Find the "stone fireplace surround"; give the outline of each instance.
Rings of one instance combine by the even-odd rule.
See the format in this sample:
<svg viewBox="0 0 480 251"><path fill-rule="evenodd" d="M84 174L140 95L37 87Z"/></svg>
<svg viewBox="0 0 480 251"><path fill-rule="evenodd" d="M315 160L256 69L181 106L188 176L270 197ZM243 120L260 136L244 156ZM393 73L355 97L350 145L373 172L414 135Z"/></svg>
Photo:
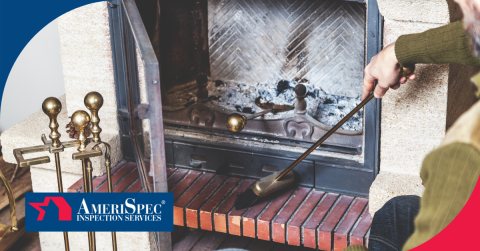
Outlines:
<svg viewBox="0 0 480 251"><path fill-rule="evenodd" d="M374 214L387 200L395 196L409 194L421 195L424 191L419 174L421 163L425 155L436 147L444 136L446 129L454 122L457 117L473 103L473 98L468 100L468 78L477 70L470 67L451 65L417 65L417 80L411 81L398 90L389 92L382 100L380 163L380 172L370 189L370 213ZM67 134L62 126L68 121L68 115L79 109L84 109L83 98L89 91L99 91L104 97L106 103L100 111L102 138L113 146L112 160L114 165L122 159L118 129L117 115L107 3L101 2L79 8L59 17L59 26L66 95L62 99L64 111L59 115L60 131L64 140ZM379 9L384 17L384 46L390 43L403 34L416 33L461 19L461 10L450 0L416 0L378 0ZM40 110L2 134L2 143L5 162L16 163L12 153L14 148L41 144L40 135L49 133L47 117ZM33 188L34 192L52 192L57 191L55 168L53 163L31 167ZM119 250L151 250L152 241L148 233L118 233L118 242ZM62 176L65 190L82 176L80 165L73 162L66 151L62 160ZM63 238L62 233L41 232L40 237L42 250L63 250ZM87 233L70 233L71 250L87 250ZM110 233L97 233L97 250L111 250ZM93 163L95 177L105 172L101 163ZM148 127L144 125L146 148L148 150ZM141 87L141 100L146 101L146 92ZM40 131L33 131L29 128L45 128ZM141 86L145 82L140 78Z"/></svg>

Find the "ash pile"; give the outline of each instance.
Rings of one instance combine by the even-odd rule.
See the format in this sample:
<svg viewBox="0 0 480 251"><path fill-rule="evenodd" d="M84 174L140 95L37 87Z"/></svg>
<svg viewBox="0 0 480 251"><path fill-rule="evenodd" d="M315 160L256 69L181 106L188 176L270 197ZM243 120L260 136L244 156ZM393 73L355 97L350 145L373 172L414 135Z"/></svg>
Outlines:
<svg viewBox="0 0 480 251"><path fill-rule="evenodd" d="M227 82L220 81L210 82L207 87L209 95L209 99L212 104L240 112L253 114L263 110L255 104L255 99L261 96L261 103L270 102L277 105L293 105L296 100L294 88L299 82L306 86L307 90L305 99L307 103L307 112L310 116L327 125L333 126L353 109L361 102L359 97L351 97L332 95L326 93L321 88L303 80L297 81L280 80L276 81L271 81L255 84L247 84ZM341 129L350 130L361 131L363 126L363 108L341 127ZM279 119L282 115L269 113L262 118L264 119Z"/></svg>

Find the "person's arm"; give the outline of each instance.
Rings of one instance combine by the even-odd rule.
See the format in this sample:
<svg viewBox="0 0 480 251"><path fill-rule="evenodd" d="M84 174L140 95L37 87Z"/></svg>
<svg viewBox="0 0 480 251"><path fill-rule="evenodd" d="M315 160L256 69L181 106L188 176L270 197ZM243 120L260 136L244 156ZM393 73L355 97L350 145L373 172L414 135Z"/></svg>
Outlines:
<svg viewBox="0 0 480 251"><path fill-rule="evenodd" d="M376 98L382 98L389 88L396 89L400 86L400 83L404 83L406 79L400 76L401 66L410 66L416 64L461 64L480 67L480 60L470 51L470 40L463 28L463 23L459 21L416 34L403 35L394 43L387 46L378 54L372 59L365 69L362 99L366 97L373 88L375 80L379 80L374 92ZM409 79L414 79L416 75L412 75Z"/></svg>
<svg viewBox="0 0 480 251"><path fill-rule="evenodd" d="M470 39L464 30L462 21L458 21L453 23L436 28L428 30L422 33L405 35L400 36L396 42L395 49L396 56L400 65L407 66L417 64L461 64L480 67L480 59L475 56L470 49Z"/></svg>
<svg viewBox="0 0 480 251"><path fill-rule="evenodd" d="M412 249L424 243L439 233L450 224L460 212L469 199L479 180L480 172L480 102L477 102L466 112L460 116L454 124L448 130L438 149L434 150L426 156L423 162L420 174L421 178L424 183L425 189L420 202L421 206L418 214L415 219L415 229L413 233L409 238L402 249L404 251ZM343 251L367 251L368 249L362 246L350 246Z"/></svg>

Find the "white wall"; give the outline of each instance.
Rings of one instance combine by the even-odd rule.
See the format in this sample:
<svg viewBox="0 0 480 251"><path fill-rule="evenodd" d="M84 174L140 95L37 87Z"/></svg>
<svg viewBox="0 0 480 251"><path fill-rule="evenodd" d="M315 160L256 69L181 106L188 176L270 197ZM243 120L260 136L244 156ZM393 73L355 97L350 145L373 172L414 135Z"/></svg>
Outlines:
<svg viewBox="0 0 480 251"><path fill-rule="evenodd" d="M17 59L8 77L4 91L1 105L0 118L0 133L21 121L34 112L39 110L44 99L51 96L58 97L65 93L60 51L60 40L58 28L56 19L54 20L34 36L21 53Z"/></svg>

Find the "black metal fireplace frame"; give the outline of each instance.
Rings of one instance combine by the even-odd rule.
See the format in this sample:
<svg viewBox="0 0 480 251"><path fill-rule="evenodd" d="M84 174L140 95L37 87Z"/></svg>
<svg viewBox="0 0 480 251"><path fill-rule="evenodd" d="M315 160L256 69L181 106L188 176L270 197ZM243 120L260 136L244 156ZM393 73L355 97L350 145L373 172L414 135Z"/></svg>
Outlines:
<svg viewBox="0 0 480 251"><path fill-rule="evenodd" d="M221 143L214 144L206 141L174 136L164 136L160 89L160 82L158 62L143 24L134 0L109 1L109 14L115 78L122 150L125 159L136 161L138 166L144 166L142 155L144 157L142 119L148 118L150 123L151 158L152 168L155 175L154 190L158 192L166 191L166 178L163 174L167 164L173 164L179 167L188 168L200 168L206 171L214 171L215 169L203 168L202 156L197 160L185 158L196 155L192 149L208 149L217 155L234 156L245 156L236 161L242 164L230 168L232 175L245 176L245 171L251 171L246 160L254 157L269 162L273 162L271 166L283 168L292 160L298 157L300 153L259 148L235 146ZM300 180L303 185L312 186L329 191L364 196L368 196L369 187L378 173L379 166L380 120L381 100L374 99L365 107L364 142L364 164L351 160L327 157L310 156L304 163L304 168L313 170L315 178L311 180ZM382 49L382 17L379 12L376 0L367 0L366 31L366 63ZM149 104L156 103L161 105L156 106L140 105L139 84L135 44L136 42L145 67L145 77ZM147 178L141 175L143 182ZM257 174L262 177L265 173ZM216 132L210 132L213 136Z"/></svg>

